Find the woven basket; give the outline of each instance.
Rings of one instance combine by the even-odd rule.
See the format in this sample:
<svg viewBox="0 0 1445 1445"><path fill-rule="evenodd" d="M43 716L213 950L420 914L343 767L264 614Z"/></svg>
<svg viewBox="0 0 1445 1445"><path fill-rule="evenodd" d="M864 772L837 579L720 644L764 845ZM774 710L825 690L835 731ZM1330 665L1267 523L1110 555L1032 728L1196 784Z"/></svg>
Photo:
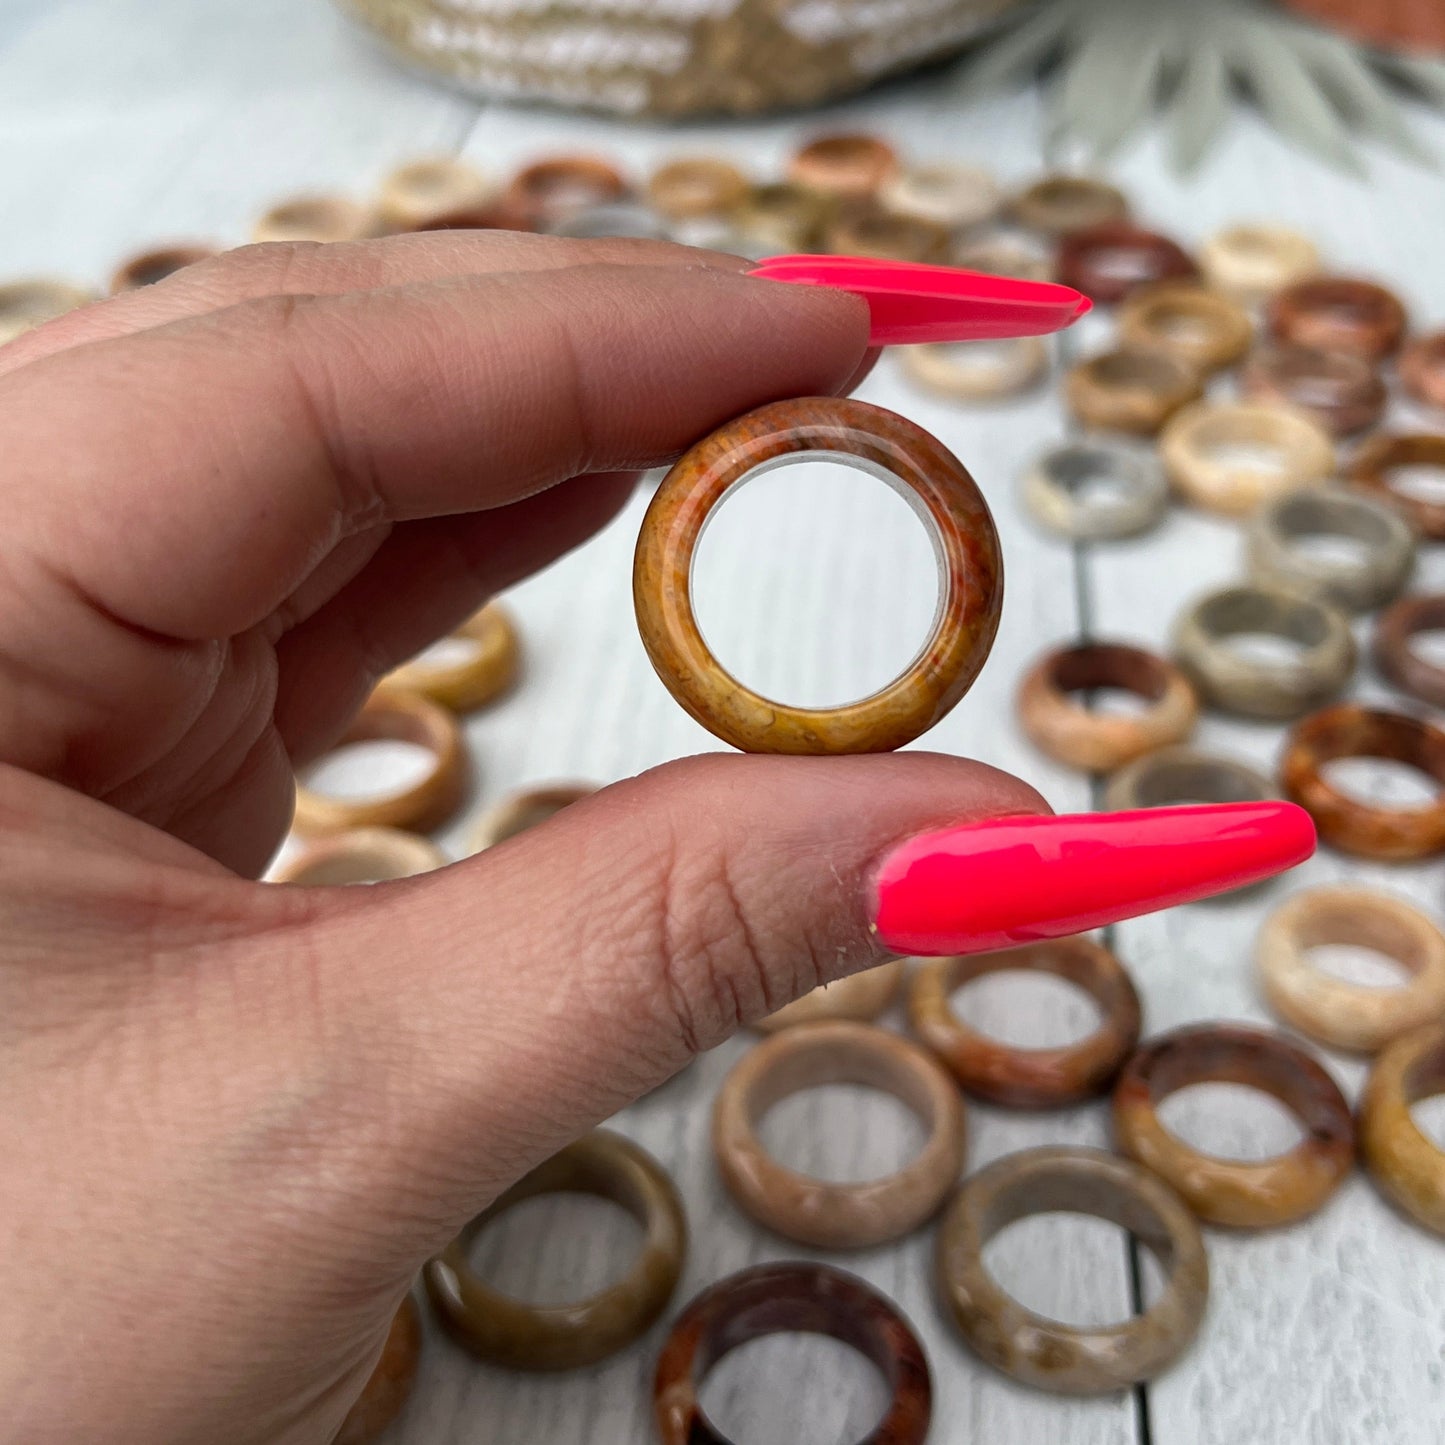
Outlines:
<svg viewBox="0 0 1445 1445"><path fill-rule="evenodd" d="M405 60L476 92L496 97L548 100L568 105L642 115L744 114L811 105L863 88L879 78L952 51L1020 0L336 0L340 6L379 33Z"/></svg>
<svg viewBox="0 0 1445 1445"><path fill-rule="evenodd" d="M1296 11L1320 23L1367 42L1388 47L1408 50L1445 52L1445 0L1285 0Z"/></svg>

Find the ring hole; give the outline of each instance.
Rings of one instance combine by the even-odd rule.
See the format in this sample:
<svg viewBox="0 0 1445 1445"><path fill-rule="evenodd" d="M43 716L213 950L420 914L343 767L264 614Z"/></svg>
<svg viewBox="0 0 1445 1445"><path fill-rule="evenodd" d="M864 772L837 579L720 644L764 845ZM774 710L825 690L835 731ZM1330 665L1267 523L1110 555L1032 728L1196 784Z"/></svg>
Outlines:
<svg viewBox="0 0 1445 1445"><path fill-rule="evenodd" d="M376 738L361 740L341 746L309 766L301 775L303 786L315 792L338 799L359 800L402 794L419 785L436 767L435 755L420 745L401 740Z"/></svg>
<svg viewBox="0 0 1445 1445"><path fill-rule="evenodd" d="M894 1175L908 1166L923 1148L928 1133L922 1120L899 1098L883 1090L856 1084L829 1084L810 1088L779 1100L756 1124L757 1135L767 1153L780 1164L812 1178L835 1183L860 1183Z"/></svg>
<svg viewBox="0 0 1445 1445"><path fill-rule="evenodd" d="M1206 441L1203 449L1211 463L1232 473L1249 474L1273 477L1282 475L1288 470L1289 457L1283 448L1262 439L1222 437Z"/></svg>
<svg viewBox="0 0 1445 1445"><path fill-rule="evenodd" d="M1445 1092L1414 1102L1410 1109L1411 1116L1416 1125L1438 1148L1445 1150Z"/></svg>
<svg viewBox="0 0 1445 1445"><path fill-rule="evenodd" d="M1272 632L1253 631L1232 634L1220 639L1223 646L1246 662L1260 668L1294 668L1300 665L1307 648L1305 643L1295 638Z"/></svg>
<svg viewBox="0 0 1445 1445"><path fill-rule="evenodd" d="M1356 756L1328 760L1320 768L1321 775L1328 785L1349 799L1371 807L1398 810L1415 810L1432 805L1438 796L1439 784L1425 772L1407 763L1391 759Z"/></svg>
<svg viewBox="0 0 1445 1445"><path fill-rule="evenodd" d="M1304 1134L1292 1111L1271 1095L1246 1085L1207 1081L1180 1088L1161 1101L1156 1113L1166 1129L1194 1149L1218 1159L1253 1162L1276 1158L1299 1145Z"/></svg>
<svg viewBox="0 0 1445 1445"><path fill-rule="evenodd" d="M832 1337L813 1333L781 1332L746 1342L722 1357L702 1382L697 1397L707 1417L727 1439L753 1445L831 1445L870 1438L891 1403L883 1376L862 1354Z"/></svg>
<svg viewBox="0 0 1445 1445"><path fill-rule="evenodd" d="M697 622L710 650L727 671L763 696L803 707L835 707L873 695L904 672L931 635L939 603L938 570L930 529L892 485L879 486L887 477L840 455L813 453L806 460L749 472L712 513L695 555L691 590ZM827 517L834 542L825 550L817 546L818 518Z"/></svg>
<svg viewBox="0 0 1445 1445"><path fill-rule="evenodd" d="M1410 635L1407 641L1408 649L1415 657L1428 666L1445 669L1445 627L1438 626L1418 631Z"/></svg>
<svg viewBox="0 0 1445 1445"><path fill-rule="evenodd" d="M1343 981L1357 987L1384 990L1396 989L1406 986L1414 976L1411 970L1399 960L1380 950L1354 944L1321 944L1306 949L1305 953L1310 966L1329 977Z"/></svg>
<svg viewBox="0 0 1445 1445"><path fill-rule="evenodd" d="M1386 471L1384 479L1388 488L1402 496L1430 505L1445 505L1445 466L1433 465L1426 463L1410 463L1391 467Z"/></svg>
<svg viewBox="0 0 1445 1445"><path fill-rule="evenodd" d="M1123 473L1120 464L1105 456L1085 450L1057 455L1054 460L1053 479L1083 507L1094 508L1116 507L1128 503L1138 490Z"/></svg>
<svg viewBox="0 0 1445 1445"><path fill-rule="evenodd" d="M548 1306L588 1299L626 1277L640 1253L645 1233L639 1222L622 1206L596 1195L559 1192L520 1201L487 1224L472 1242L467 1261L474 1273L491 1289L525 1303Z"/></svg>
<svg viewBox="0 0 1445 1445"><path fill-rule="evenodd" d="M1301 560L1323 568L1361 570L1368 566L1372 555L1372 548L1365 539L1344 533L1320 530L1300 533L1289 537L1287 543L1290 551Z"/></svg>
<svg viewBox="0 0 1445 1445"><path fill-rule="evenodd" d="M1079 1328L1097 1329L1121 1323L1130 1314L1126 1297L1111 1305L1099 1288L1095 1268L1100 1261L1114 1261L1122 1282L1122 1265L1126 1257L1127 1232L1108 1220L1071 1211L1052 1211L1030 1215L1011 1223L986 1242L982 1262L999 1286L1027 1309L1052 1320Z"/></svg>
<svg viewBox="0 0 1445 1445"><path fill-rule="evenodd" d="M949 1008L970 1028L1017 1049L1036 1050L1069 1047L1096 1033L1103 1023L1103 1013L1095 998L1071 981L1055 975L1029 970L1006 969L971 980L952 993Z"/></svg>

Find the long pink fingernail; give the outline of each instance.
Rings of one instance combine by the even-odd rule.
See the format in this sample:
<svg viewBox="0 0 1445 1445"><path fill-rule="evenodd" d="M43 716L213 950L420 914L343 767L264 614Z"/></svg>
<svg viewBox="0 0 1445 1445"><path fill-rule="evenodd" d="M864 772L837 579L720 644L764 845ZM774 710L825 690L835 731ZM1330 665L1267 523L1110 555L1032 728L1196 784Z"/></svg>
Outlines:
<svg viewBox="0 0 1445 1445"><path fill-rule="evenodd" d="M899 954L944 955L991 950L1082 931L1252 883L1300 863L1315 851L1315 825L1304 809L1281 800L1063 816L1015 816L972 823L913 837L886 856L876 872L874 923L882 944Z"/></svg>

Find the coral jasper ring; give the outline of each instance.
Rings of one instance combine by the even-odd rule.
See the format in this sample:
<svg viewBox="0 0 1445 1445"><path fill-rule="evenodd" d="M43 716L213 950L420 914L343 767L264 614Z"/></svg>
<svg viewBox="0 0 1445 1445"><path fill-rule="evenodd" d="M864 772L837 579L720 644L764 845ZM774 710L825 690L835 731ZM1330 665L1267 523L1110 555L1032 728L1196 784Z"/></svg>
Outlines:
<svg viewBox="0 0 1445 1445"><path fill-rule="evenodd" d="M644 518L634 561L634 600L640 634L654 668L679 704L712 733L743 751L798 754L842 754L893 750L917 737L945 716L969 688L985 661L997 629L1002 599L1002 558L993 519L976 484L957 459L925 431L891 412L850 399L810 398L774 403L740 417L697 444L676 463L659 488ZM789 706L752 692L723 669L702 639L689 590L694 556L708 517L734 488L765 469L820 457L853 465L888 482L913 505L932 534L942 576L940 603L932 631L919 654L898 678L869 697L844 706L814 709Z"/></svg>

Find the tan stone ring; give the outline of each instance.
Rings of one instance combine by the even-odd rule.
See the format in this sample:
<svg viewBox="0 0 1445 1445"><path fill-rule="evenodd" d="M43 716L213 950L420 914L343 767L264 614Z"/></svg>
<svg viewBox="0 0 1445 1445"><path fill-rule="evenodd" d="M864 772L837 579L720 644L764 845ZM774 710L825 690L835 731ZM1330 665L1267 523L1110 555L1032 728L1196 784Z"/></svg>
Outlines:
<svg viewBox="0 0 1445 1445"><path fill-rule="evenodd" d="M1105 1091L1138 1042L1141 1026L1141 1004L1133 983L1115 956L1101 945L1081 936L1039 942L1010 950L926 961L914 975L909 992L909 1020L914 1033L947 1067L967 1093L996 1104L1025 1109L1062 1107ZM1104 1015L1099 1027L1078 1043L1056 1048L1023 1048L1010 1046L966 1026L950 1006L950 996L956 989L988 973L1021 969L1052 974L1076 984L1094 999Z"/></svg>
<svg viewBox="0 0 1445 1445"><path fill-rule="evenodd" d="M1358 1112L1362 1156L1374 1180L1397 1205L1425 1227L1445 1236L1445 1152L1418 1127L1410 1113L1411 1105L1445 1091L1445 1024L1437 1022L1407 1034L1390 1044L1377 1059L1365 1087Z"/></svg>
<svg viewBox="0 0 1445 1445"><path fill-rule="evenodd" d="M520 1370L567 1370L595 1363L616 1353L644 1333L662 1313L682 1271L688 1230L676 1186L652 1156L624 1136L601 1128L568 1146L515 1184L466 1227L454 1242L426 1265L423 1278L440 1321L456 1341L479 1358ZM529 1305L489 1287L474 1273L469 1261L471 1246L482 1229L510 1206L544 1194L566 1192L590 1194L614 1201L634 1216L646 1231L642 1248L626 1277L590 1298L559 1305Z"/></svg>
<svg viewBox="0 0 1445 1445"><path fill-rule="evenodd" d="M798 1262L757 1265L721 1280L698 1295L680 1315L659 1357L654 1382L655 1420L662 1445L733 1445L704 1413L698 1395L703 1378L728 1352L765 1335L788 1332L820 1334L839 1340L863 1355L882 1375L891 1397L882 1418L858 1445L924 1445L932 1414L932 1383L927 1359L912 1327L891 1302L858 1277L822 1264Z"/></svg>
<svg viewBox="0 0 1445 1445"><path fill-rule="evenodd" d="M964 1157L965 1128L963 1104L949 1075L921 1048L887 1031L864 1024L839 1021L786 1030L755 1046L729 1073L717 1095L713 1118L714 1151L722 1179L737 1203L761 1224L797 1242L828 1249L864 1248L900 1237L932 1217L957 1179ZM895 1095L922 1117L930 1133L924 1147L903 1169L888 1177L857 1183L838 1183L811 1177L785 1167L768 1154L755 1130L760 1119L781 1099L810 1088L837 1083L863 1084Z"/></svg>
<svg viewBox="0 0 1445 1445"><path fill-rule="evenodd" d="M948 1209L938 1233L937 1266L944 1303L967 1343L985 1362L1027 1384L1060 1393L1086 1395L1117 1391L1156 1376L1184 1351L1199 1327L1208 1298L1208 1266L1200 1230L1183 1202L1165 1183L1133 1162L1097 1149L1051 1146L1005 1156L967 1180ZM1142 1314L1110 1328L1078 1328L1032 1312L1008 1295L989 1274L982 1253L989 1240L1010 1224L1032 1215L1060 1211L1084 1213L1114 1222L1138 1238L1159 1260L1167 1277L1161 1296Z"/></svg>
<svg viewBox="0 0 1445 1445"><path fill-rule="evenodd" d="M1354 1131L1349 1106L1336 1083L1320 1064L1282 1035L1249 1026L1220 1023L1180 1028L1147 1042L1126 1065L1115 1087L1113 1102L1114 1133L1120 1148L1177 1189L1197 1215L1211 1223L1255 1230L1293 1222L1318 1210L1353 1167ZM1298 1145L1282 1155L1255 1162L1220 1158L1198 1151L1164 1127L1156 1107L1168 1094L1200 1082L1226 1082L1254 1087L1278 1099L1297 1116L1305 1135Z"/></svg>
<svg viewBox="0 0 1445 1445"><path fill-rule="evenodd" d="M640 635L656 671L680 705L711 732L742 751L805 754L878 752L901 747L941 720L967 691L988 655L998 624L1002 598L1002 558L993 519L971 475L935 438L898 415L857 401L811 398L770 404L738 418L694 446L672 467L647 510L634 561L634 600ZM689 591L693 560L708 518L729 493L748 478L783 464L821 458L843 462L885 480L911 503L933 535L944 583L934 627L918 656L899 678L865 699L840 707L808 709L769 700L741 684L721 667L702 638Z"/></svg>

